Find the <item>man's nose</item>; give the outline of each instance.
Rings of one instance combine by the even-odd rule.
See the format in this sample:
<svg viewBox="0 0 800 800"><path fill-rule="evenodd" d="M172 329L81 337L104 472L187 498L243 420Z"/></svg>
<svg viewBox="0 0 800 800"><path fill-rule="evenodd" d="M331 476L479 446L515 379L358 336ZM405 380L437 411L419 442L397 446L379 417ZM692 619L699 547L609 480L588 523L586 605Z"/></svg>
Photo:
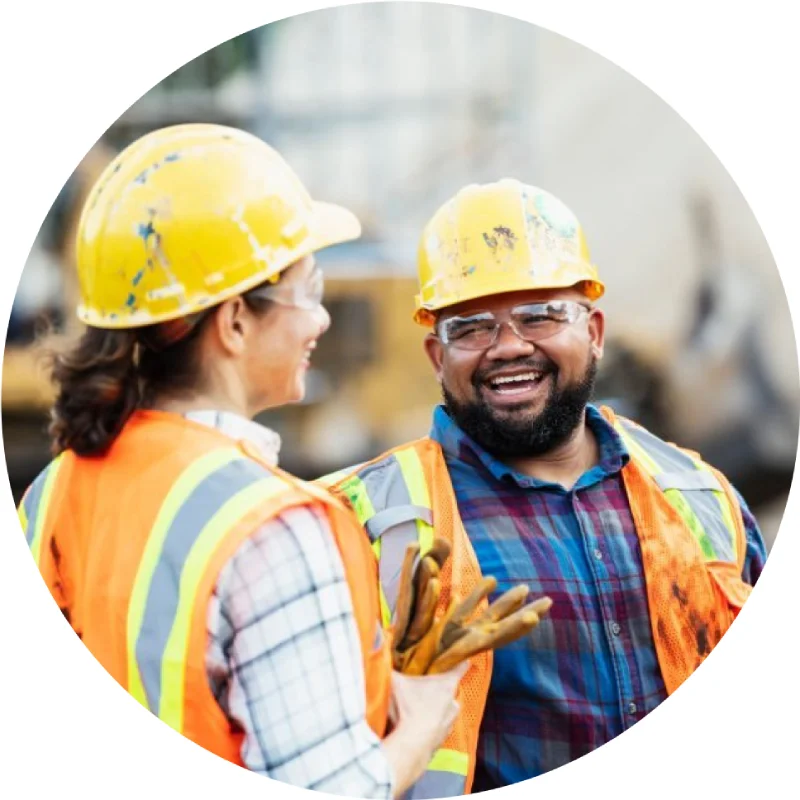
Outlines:
<svg viewBox="0 0 800 800"><path fill-rule="evenodd" d="M509 360L513 358L530 355L535 351L535 345L521 338L512 327L508 320L501 323L494 342L487 352L490 358L494 358L500 360Z"/></svg>

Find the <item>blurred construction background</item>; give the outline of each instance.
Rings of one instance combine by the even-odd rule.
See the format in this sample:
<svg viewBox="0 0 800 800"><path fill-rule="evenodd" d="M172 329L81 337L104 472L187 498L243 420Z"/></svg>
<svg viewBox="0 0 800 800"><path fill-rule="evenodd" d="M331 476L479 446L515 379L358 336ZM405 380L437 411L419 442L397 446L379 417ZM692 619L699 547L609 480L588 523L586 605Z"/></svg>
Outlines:
<svg viewBox="0 0 800 800"><path fill-rule="evenodd" d="M452 6L403 2L351 6L309 13L260 28L222 44L179 69L138 100L96 143L57 197L26 263L10 322L3 374L3 436L15 499L48 459L45 429L51 390L30 346L43 319L68 331L76 326L73 245L77 214L90 185L115 152L150 129L179 122L212 121L245 127L282 151L314 195L351 207L364 222L364 238L322 254L333 326L318 348L304 404L265 414L263 420L283 435L282 466L307 478L363 459L403 440L425 434L439 393L421 349L422 331L412 323L416 249L420 228L438 206L464 184L514 177L552 191L574 210L585 227L593 256L609 289L603 301L611 340L602 366L598 398L671 440L696 449L730 476L755 511L771 545L780 521L795 463L800 402L797 356L788 307L778 272L758 224L731 177L695 133L673 110L624 71L575 43L524 22L486 12Z"/></svg>

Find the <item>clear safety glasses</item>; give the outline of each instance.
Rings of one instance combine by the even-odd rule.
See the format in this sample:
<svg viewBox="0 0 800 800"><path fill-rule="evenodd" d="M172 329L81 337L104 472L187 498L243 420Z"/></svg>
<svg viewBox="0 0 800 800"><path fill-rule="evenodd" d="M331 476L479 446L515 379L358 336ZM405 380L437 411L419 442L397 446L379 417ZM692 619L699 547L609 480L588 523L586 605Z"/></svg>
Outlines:
<svg viewBox="0 0 800 800"><path fill-rule="evenodd" d="M464 316L455 316L441 320L436 327L438 338L447 346L465 350L485 350L492 346L497 339L502 325L507 324L521 340L534 343L551 337L589 313L592 306L572 301L550 301L550 302L522 304L514 307L504 314L496 315L489 311L480 311Z"/></svg>
<svg viewBox="0 0 800 800"><path fill-rule="evenodd" d="M280 281L274 284L264 284L246 293L248 297L268 300L284 306L314 311L322 305L324 293L324 279L322 271L317 268L302 282Z"/></svg>

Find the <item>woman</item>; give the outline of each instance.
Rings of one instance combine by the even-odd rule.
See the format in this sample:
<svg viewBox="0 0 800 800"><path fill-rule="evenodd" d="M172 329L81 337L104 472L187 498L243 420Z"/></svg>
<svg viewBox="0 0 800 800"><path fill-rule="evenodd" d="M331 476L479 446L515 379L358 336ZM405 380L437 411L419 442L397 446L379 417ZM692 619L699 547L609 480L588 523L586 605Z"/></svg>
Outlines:
<svg viewBox="0 0 800 800"><path fill-rule="evenodd" d="M225 759L291 784L350 796L387 797L401 794L420 775L456 717L454 695L462 669L440 678L411 679L391 673L387 644L380 629L374 556L354 517L328 495L277 470L278 436L251 420L261 410L302 400L310 356L331 321L322 304L322 276L312 257L315 250L359 236L358 220L343 208L314 202L278 153L248 133L213 125L183 125L156 131L135 142L106 169L86 201L78 232L79 318L89 327L74 347L54 357L53 377L58 388L50 429L55 457L26 493L19 511L29 545L52 594L77 633L100 662L140 702L181 733ZM390 705L394 727L387 733Z"/></svg>

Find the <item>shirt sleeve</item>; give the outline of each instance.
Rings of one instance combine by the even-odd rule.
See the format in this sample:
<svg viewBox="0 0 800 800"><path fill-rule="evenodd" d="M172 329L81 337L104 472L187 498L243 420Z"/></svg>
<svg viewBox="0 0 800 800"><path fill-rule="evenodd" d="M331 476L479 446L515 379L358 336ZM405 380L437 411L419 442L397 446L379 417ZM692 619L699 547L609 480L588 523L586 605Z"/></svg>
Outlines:
<svg viewBox="0 0 800 800"><path fill-rule="evenodd" d="M746 539L746 554L742 574L742 580L754 587L761 574L767 559L767 548L758 524L744 499L738 491L734 489L740 506L744 523Z"/></svg>
<svg viewBox="0 0 800 800"><path fill-rule="evenodd" d="M209 611L207 669L213 693L232 723L245 733L241 754L246 768L293 785L340 795L367 798L391 798L394 778L377 736L367 724L363 669L360 644L344 568L324 511L312 505L289 510L264 526L242 545L221 573Z"/></svg>

